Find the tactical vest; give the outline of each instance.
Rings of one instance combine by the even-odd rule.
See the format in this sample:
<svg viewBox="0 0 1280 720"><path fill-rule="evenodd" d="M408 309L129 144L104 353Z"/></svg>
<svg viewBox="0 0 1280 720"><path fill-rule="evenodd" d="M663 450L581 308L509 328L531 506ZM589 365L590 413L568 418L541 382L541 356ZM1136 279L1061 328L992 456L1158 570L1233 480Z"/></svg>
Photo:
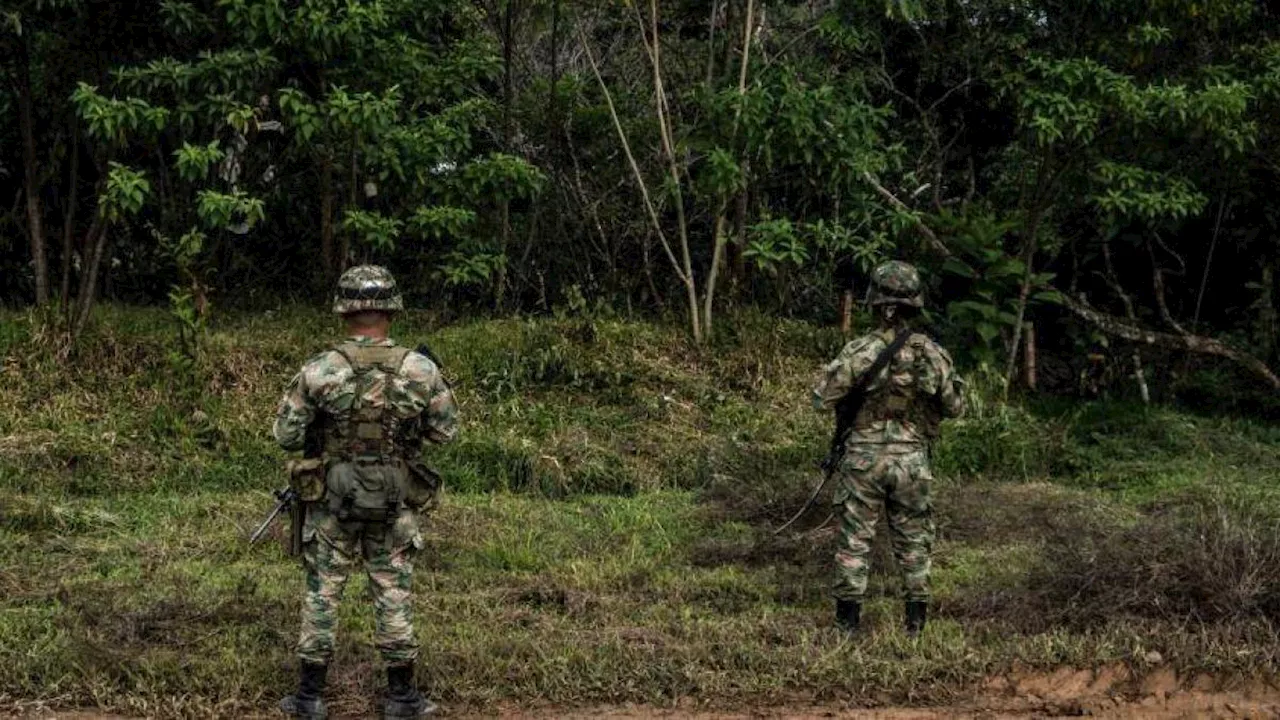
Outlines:
<svg viewBox="0 0 1280 720"><path fill-rule="evenodd" d="M912 422L918 424L924 420L921 411L921 404L916 400L919 389L914 382L902 387L892 380L901 356L899 355L886 369L885 382L867 395L866 399L856 418L854 425L855 429L866 429L877 423L891 420ZM909 340L904 351L914 344Z"/></svg>
<svg viewBox="0 0 1280 720"><path fill-rule="evenodd" d="M378 381L389 385L399 376L409 349L396 346L373 346L345 343L334 348L348 363L353 373L355 392L351 406L345 414L326 417L324 424L324 454L327 466L326 482L329 507L341 521L356 521L368 523L393 522L408 492L409 474L405 457L408 448L402 447L401 428L404 419L398 417L385 399L390 388L383 389L384 402L379 405L366 404L366 397Z"/></svg>

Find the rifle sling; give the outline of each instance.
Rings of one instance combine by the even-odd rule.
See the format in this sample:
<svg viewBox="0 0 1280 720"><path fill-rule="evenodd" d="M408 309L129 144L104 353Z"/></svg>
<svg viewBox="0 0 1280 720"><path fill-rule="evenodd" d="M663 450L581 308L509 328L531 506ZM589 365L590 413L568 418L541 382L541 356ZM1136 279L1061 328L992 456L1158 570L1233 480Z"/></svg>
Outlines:
<svg viewBox="0 0 1280 720"><path fill-rule="evenodd" d="M894 338L877 356L871 365L860 375L837 405L837 419L835 433L832 439L830 462L839 462L839 456L843 454L845 438L851 430L857 414L865 399L865 392L870 384L889 364L905 344L912 334L910 329L904 328L897 331Z"/></svg>
<svg viewBox="0 0 1280 720"><path fill-rule="evenodd" d="M863 401L866 389L870 383L892 360L906 343L912 333L909 329L900 329L888 346L878 355L870 366L863 372L837 404L837 420L830 451L826 459L823 463L824 473L822 480L814 489L804 505L784 524L774 531L774 535L781 534L803 516L816 501L831 478L845 451L844 440L850 430Z"/></svg>

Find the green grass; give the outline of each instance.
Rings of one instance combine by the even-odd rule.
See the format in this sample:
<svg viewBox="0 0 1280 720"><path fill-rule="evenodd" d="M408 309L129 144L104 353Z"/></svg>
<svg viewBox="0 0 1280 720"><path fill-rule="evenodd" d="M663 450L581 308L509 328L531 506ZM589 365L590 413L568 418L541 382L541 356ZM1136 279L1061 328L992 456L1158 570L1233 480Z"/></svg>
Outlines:
<svg viewBox="0 0 1280 720"><path fill-rule="evenodd" d="M712 705L839 699L861 704L946 702L1004 669L1139 663L1152 648L1181 670L1232 674L1275 673L1280 587L1234 583L1280 556L1271 522L1280 510L1280 428L1252 421L1109 404L996 406L973 397L969 418L947 425L937 459L940 538L936 559L937 618L919 644L899 632L900 610L882 547L868 612L869 634L851 643L830 628L830 529L776 538L771 533L807 496L830 422L809 410L807 390L815 369L840 346L837 333L799 323L743 315L711 350L693 351L675 328L612 320L493 320L432 330L427 315L410 314L400 333L410 343L429 337L459 393L464 421L459 441L434 453L450 490L432 518L416 581L418 632L424 646L420 677L449 705L491 710L501 704L635 702L669 705L690 697ZM271 504L269 489L284 482L268 430L278 392L299 363L324 344L334 322L318 312L287 308L268 316L220 318L198 366L199 393L184 393L167 356L169 326L162 311L107 308L75 365L59 366L45 326L21 314L0 321L0 706L36 701L168 717L265 715L291 683L301 572L273 544L247 547L244 536ZM381 683L363 582L355 581L343 609L333 699L339 713L365 712ZM1149 597L1079 592L1095 578L1090 558L1106 560L1108 586L1139 585L1208 607L1197 622L1152 605ZM1190 576L1209 550L1220 554L1219 584L1195 583Z"/></svg>

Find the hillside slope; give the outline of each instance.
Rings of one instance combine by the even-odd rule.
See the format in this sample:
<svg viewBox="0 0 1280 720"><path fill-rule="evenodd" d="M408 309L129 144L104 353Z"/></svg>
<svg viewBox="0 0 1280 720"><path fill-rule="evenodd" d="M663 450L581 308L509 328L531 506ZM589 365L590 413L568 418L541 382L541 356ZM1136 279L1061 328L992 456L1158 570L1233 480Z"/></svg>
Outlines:
<svg viewBox="0 0 1280 720"><path fill-rule="evenodd" d="M674 328L613 320L490 320L432 330L427 316L410 314L399 333L407 343L429 338L459 393L465 419L459 442L433 454L450 485L419 563L417 613L424 650L421 677L446 704L483 713L503 707L624 703L730 708L766 704L941 704L977 693L994 677L1071 668L1124 668L1114 692L1137 691L1156 670L1224 686L1276 674L1280 586L1272 570L1280 560L1280 428L1256 422L1098 403L1056 409L995 406L974 393L967 419L948 424L938 452L940 541L936 561L937 619L915 644L900 633L896 582L882 551L865 635L852 643L831 629L827 593L831 532L820 509L799 524L804 532L775 537L771 530L800 506L817 476L830 422L808 407L807 389L816 366L840 347L838 333L749 315L733 319L738 333L706 351L692 350ZM0 321L0 708L47 704L162 717L267 715L288 685L302 574L274 545L248 547L244 536L270 507L270 489L284 482L268 429L277 395L298 364L325 343L334 321L303 309L218 320L193 371L173 361L164 313L108 307L78 363L60 367L41 323L22 315ZM380 668L369 642L373 619L356 581L344 608L333 694L339 713L361 712L380 689Z"/></svg>

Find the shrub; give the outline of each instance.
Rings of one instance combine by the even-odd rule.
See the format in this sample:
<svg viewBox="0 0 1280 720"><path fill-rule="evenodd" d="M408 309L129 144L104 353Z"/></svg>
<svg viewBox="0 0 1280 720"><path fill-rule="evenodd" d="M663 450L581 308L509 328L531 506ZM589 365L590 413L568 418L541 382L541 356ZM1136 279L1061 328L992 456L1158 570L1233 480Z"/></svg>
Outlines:
<svg viewBox="0 0 1280 720"><path fill-rule="evenodd" d="M1059 625L1082 630L1125 618L1224 625L1261 618L1272 623L1280 622L1280 577L1273 571L1280 561L1280 511L1256 492L1218 491L1191 493L1147 507L1142 514L1125 513L1096 504L1062 505L1057 512L1039 517L1042 553L1021 586L969 600L965 613L987 615L998 614L1029 631L1040 632Z"/></svg>

